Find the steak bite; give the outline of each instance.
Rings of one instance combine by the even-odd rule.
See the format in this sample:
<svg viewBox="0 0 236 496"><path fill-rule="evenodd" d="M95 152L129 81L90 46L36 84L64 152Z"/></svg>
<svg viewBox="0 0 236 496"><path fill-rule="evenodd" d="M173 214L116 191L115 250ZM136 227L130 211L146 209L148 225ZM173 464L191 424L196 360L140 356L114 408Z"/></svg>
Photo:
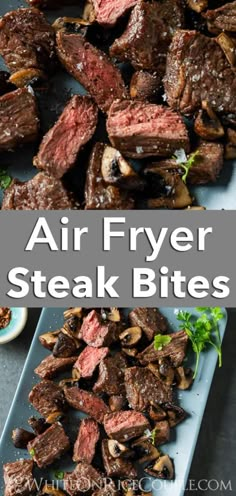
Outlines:
<svg viewBox="0 0 236 496"><path fill-rule="evenodd" d="M167 387L163 381L157 379L149 369L134 366L125 370L125 382L126 394L129 405L132 409L139 411L145 411L150 406L155 406L172 401L172 391L170 387Z"/></svg>
<svg viewBox="0 0 236 496"><path fill-rule="evenodd" d="M83 36L79 34L69 34L59 31L57 34L58 55L61 62L72 76L84 86L94 99L101 110L105 112L109 110L111 104L117 98L121 99L126 98L127 94L124 82L118 68L114 66L105 53L99 50L85 40Z"/></svg>
<svg viewBox="0 0 236 496"><path fill-rule="evenodd" d="M146 349L137 355L139 362L143 365L148 365L149 363L156 362L160 359L167 357L170 359L171 364L175 367L177 367L181 365L185 357L187 344L188 342L188 337L185 331L183 330L176 332L168 335L171 339L170 343L166 344L161 350L156 350L154 347L154 343L150 344Z"/></svg>
<svg viewBox="0 0 236 496"><path fill-rule="evenodd" d="M76 204L72 194L67 191L61 181L45 174L42 172L37 174L34 178L24 182L14 179L9 187L5 190L2 205L2 210L66 210L76 208Z"/></svg>
<svg viewBox="0 0 236 496"><path fill-rule="evenodd" d="M111 56L123 61L129 61L135 69L158 70L164 75L165 69L165 65L166 55L174 33L178 29L183 27L184 21L183 8L179 0L165 0L165 2L150 2L139 1L133 9L126 29L119 39L117 37L110 50Z"/></svg>
<svg viewBox="0 0 236 496"><path fill-rule="evenodd" d="M141 413L137 411L130 410L126 411L122 411L109 414L105 415L104 420L104 428L108 436L117 440L120 442L125 442L131 439L142 435L146 429L149 429L150 425L146 417Z"/></svg>
<svg viewBox="0 0 236 496"><path fill-rule="evenodd" d="M153 339L156 334L165 333L167 330L167 326L168 326L166 318L155 308L136 308L129 313L129 320L132 326L138 326L142 329L149 341L153 340Z"/></svg>
<svg viewBox="0 0 236 496"><path fill-rule="evenodd" d="M56 56L55 47L55 36L53 28L48 22L43 14L38 9L32 8L21 8L8 13L1 18L0 23L0 53L12 74L24 69L30 69L32 68L41 70L48 74L49 71L53 71L55 67Z"/></svg>
<svg viewBox="0 0 236 496"><path fill-rule="evenodd" d="M228 114L235 113L236 103L236 74L218 43L216 39L207 37L195 31L186 31L180 30L174 36L167 58L166 74L164 80L164 85L168 103L173 109L178 110L184 114L192 114L201 108L203 101L207 101L213 110L221 114Z"/></svg>
<svg viewBox="0 0 236 496"><path fill-rule="evenodd" d="M3 474L5 486L4 496L16 496L20 494L22 496L30 496L36 490L36 486L34 481L32 472L33 468L33 460L22 459L11 463L7 463L3 465Z"/></svg>
<svg viewBox="0 0 236 496"><path fill-rule="evenodd" d="M97 123L97 109L95 104L89 97L76 95L69 101L60 117L53 127L48 132L44 137L40 146L38 154L34 159L34 165L38 168L43 170L57 178L61 178L66 172L74 166L80 149L91 139L95 131Z"/></svg>
<svg viewBox="0 0 236 496"><path fill-rule="evenodd" d="M95 17L95 19L99 24L105 27L112 27L122 15L123 15L132 7L136 4L137 0L91 0L92 6L92 11L90 15L92 21Z"/></svg>
<svg viewBox="0 0 236 496"><path fill-rule="evenodd" d="M106 183L103 178L101 170L104 151L106 145L101 143L96 143L91 154L87 171L85 189L86 209L114 209L118 210L122 209L132 209L134 206L134 200L128 191L123 190L114 185Z"/></svg>
<svg viewBox="0 0 236 496"><path fill-rule="evenodd" d="M104 347L102 348L96 348L89 346L87 346L81 353L78 358L75 364L74 363L74 368L78 370L80 374L81 377L86 378L92 377L93 374L96 368L102 360L106 357L109 352L109 348Z"/></svg>
<svg viewBox="0 0 236 496"><path fill-rule="evenodd" d="M174 153L176 149L182 148L187 152L189 148L189 141L187 129L181 117L170 109L161 105L157 105L138 101L123 101L117 100L112 104L108 115L107 126L107 131L112 145L118 149L128 157L139 158L143 158L151 156L170 156Z"/></svg>
<svg viewBox="0 0 236 496"><path fill-rule="evenodd" d="M208 10L202 14L207 21L208 28L210 32L217 33L222 32L220 31L236 32L236 0L225 4L217 9L212 10Z"/></svg>
<svg viewBox="0 0 236 496"><path fill-rule="evenodd" d="M43 359L42 361L35 370L35 373L42 379L50 379L52 378L61 372L62 372L68 369L72 368L77 359L77 356L65 358L57 358L52 355L50 355Z"/></svg>
<svg viewBox="0 0 236 496"><path fill-rule="evenodd" d="M121 353L117 353L113 356L108 358L101 361L99 365L99 374L98 379L93 388L94 393L105 393L109 395L124 395L125 391L124 384L124 371L127 365L125 358L123 357Z"/></svg>
<svg viewBox="0 0 236 496"><path fill-rule="evenodd" d="M187 180L189 184L204 184L216 181L223 167L224 149L223 144L219 143L213 142L202 141L197 149L198 151L198 155L196 155L193 166L190 168Z"/></svg>
<svg viewBox="0 0 236 496"><path fill-rule="evenodd" d="M84 319L80 331L80 336L85 342L89 346L97 348L109 346L112 342L117 340L119 335L119 327L114 322L108 321L104 321L101 316L96 310L92 310Z"/></svg>
<svg viewBox="0 0 236 496"><path fill-rule="evenodd" d="M90 464L84 463L79 463L76 467L73 472L65 474L64 481L64 487L67 492L70 496L79 496L84 493L90 493L94 491L98 486L102 486L103 482L102 475L94 468Z"/></svg>
<svg viewBox="0 0 236 496"><path fill-rule="evenodd" d="M27 448L32 458L40 469L52 464L56 460L69 450L70 446L69 438L67 437L63 428L61 424L57 422L50 426L46 431L39 435L32 441L29 442Z"/></svg>
<svg viewBox="0 0 236 496"><path fill-rule="evenodd" d="M137 472L131 461L124 459L121 457L116 457L116 458L112 456L109 450L109 442L107 439L103 439L102 444L102 455L105 471L108 477L112 477L131 478L137 478Z"/></svg>
<svg viewBox="0 0 236 496"><path fill-rule="evenodd" d="M60 415L66 410L67 404L64 395L63 391L58 385L53 382L48 380L45 380L35 385L29 394L29 401L33 406L42 416L46 418L52 414L56 414Z"/></svg>
<svg viewBox="0 0 236 496"><path fill-rule="evenodd" d="M91 464L95 455L96 445L100 437L99 427L96 421L92 419L87 418L82 420L80 426L76 442L75 442L73 454L73 461L78 462L83 462Z"/></svg>
<svg viewBox="0 0 236 496"><path fill-rule="evenodd" d="M99 423L103 423L104 415L109 413L109 409L103 400L94 394L84 390L80 389L77 387L65 387L64 391L66 399L70 406L77 410L85 413L95 419Z"/></svg>
<svg viewBox="0 0 236 496"><path fill-rule="evenodd" d="M37 139L39 128L39 123L36 99L34 95L25 88L23 88L5 94L0 97L0 151L11 150L22 144L32 142Z"/></svg>

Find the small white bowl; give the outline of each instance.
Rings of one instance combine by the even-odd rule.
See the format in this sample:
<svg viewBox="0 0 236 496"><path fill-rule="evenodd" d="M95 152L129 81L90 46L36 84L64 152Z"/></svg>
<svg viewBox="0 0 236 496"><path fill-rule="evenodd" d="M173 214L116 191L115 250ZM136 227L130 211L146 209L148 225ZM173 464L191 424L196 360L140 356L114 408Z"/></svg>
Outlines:
<svg viewBox="0 0 236 496"><path fill-rule="evenodd" d="M4 329L0 329L0 345L3 344L7 343L15 339L23 330L26 324L28 315L28 309L26 308L19 308L13 307L15 308L10 308L11 310L11 320L8 326Z"/></svg>

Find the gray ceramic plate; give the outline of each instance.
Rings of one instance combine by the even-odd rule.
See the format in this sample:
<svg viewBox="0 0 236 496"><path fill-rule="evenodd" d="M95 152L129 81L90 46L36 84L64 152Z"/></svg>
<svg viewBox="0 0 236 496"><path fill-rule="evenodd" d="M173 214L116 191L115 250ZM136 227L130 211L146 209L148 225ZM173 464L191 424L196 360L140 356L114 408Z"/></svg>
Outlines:
<svg viewBox="0 0 236 496"><path fill-rule="evenodd" d="M218 210L222 209L231 210L236 209L236 198L235 194L236 184L236 163L227 162L219 179L216 184L192 188L192 192L196 199L196 204L205 206L207 209ZM52 80L50 90L40 96L39 101L40 105L40 114L42 129L42 133L45 133L54 123L64 107L67 100L72 93L85 93L84 89L72 78L63 71L59 71ZM2 154L0 160L0 166L7 165L12 176L22 180L26 180L34 176L36 172L32 164L32 159L35 154L38 144L31 146L27 146L12 153ZM46 14L51 21L58 17L63 15L72 16L78 16L81 11L78 7L68 6ZM1 0L0 5L0 16L13 9L20 7L26 7L27 5L24 1L16 0ZM74 170L71 180L72 184L79 184L81 181ZM101 125L97 137L101 140L106 138ZM0 63L0 68L4 66Z"/></svg>
<svg viewBox="0 0 236 496"><path fill-rule="evenodd" d="M163 451L169 454L174 460L176 472L176 478L174 482L155 480L154 496L182 496L184 491L202 419L217 361L217 355L213 349L204 353L201 359L198 375L190 391L183 391L178 394L178 402L189 414L187 419L173 430L171 442L163 447ZM0 442L0 467L4 463L29 456L25 450L16 450L11 441L11 432L16 427L27 427L27 419L36 412L27 401L28 394L32 387L38 380L34 373L34 369L48 353L39 343L38 336L46 331L58 329L63 323L63 309L44 309L41 315L33 341L26 362ZM70 470L74 467L67 456L64 459L58 462L49 470L40 471L39 478L43 476L49 481L55 479L55 470ZM70 415L67 426L71 440L75 439L78 428L78 419L85 415L72 411ZM163 308L162 312L167 317L172 330L178 330L178 322L176 318L177 309L171 308ZM227 321L226 312L220 326L220 331L223 338ZM3 481L1 472L0 477L0 494L3 494ZM193 365L193 357L189 356L189 366ZM195 309L189 309L193 314Z"/></svg>

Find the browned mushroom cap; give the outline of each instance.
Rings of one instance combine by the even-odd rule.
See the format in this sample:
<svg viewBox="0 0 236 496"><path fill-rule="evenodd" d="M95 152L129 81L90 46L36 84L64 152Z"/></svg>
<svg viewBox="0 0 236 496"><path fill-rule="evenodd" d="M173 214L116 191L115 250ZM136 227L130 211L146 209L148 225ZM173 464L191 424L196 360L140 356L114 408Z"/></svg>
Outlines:
<svg viewBox="0 0 236 496"><path fill-rule="evenodd" d="M148 181L153 181L156 185L157 193L157 197L148 199L148 208L164 208L179 209L184 208L192 204L192 199L190 195L189 191L187 187L182 180L180 175L175 172L171 173L163 168L159 168L158 166L148 166L144 171L145 176L147 177Z"/></svg>
<svg viewBox="0 0 236 496"><path fill-rule="evenodd" d="M215 140L220 138L224 136L224 129L219 119L216 114L207 101L202 101L202 108L199 112L195 120L194 125L194 130L198 135L204 139L209 140Z"/></svg>
<svg viewBox="0 0 236 496"><path fill-rule="evenodd" d="M234 159L236 158L236 130L234 129L228 128L227 131L227 140L225 148L225 159L229 160Z"/></svg>
<svg viewBox="0 0 236 496"><path fill-rule="evenodd" d="M175 381L175 371L174 369L166 359L165 358L159 360L159 370L162 377L162 381L164 378L164 382L169 386L173 385L173 384Z"/></svg>
<svg viewBox="0 0 236 496"><path fill-rule="evenodd" d="M108 448L110 455L114 458L124 457L128 457L132 455L133 454L132 450L131 450L124 445L125 444L120 443L116 440L111 439L109 440L108 441Z"/></svg>
<svg viewBox="0 0 236 496"><path fill-rule="evenodd" d="M90 0L86 0L85 4L84 5L83 16L82 14L83 18L84 19L90 23L93 23L96 19L95 11L92 3Z"/></svg>
<svg viewBox="0 0 236 496"><path fill-rule="evenodd" d="M208 6L208 0L187 0L188 6L193 10L198 13L199 13L205 10Z"/></svg>
<svg viewBox="0 0 236 496"><path fill-rule="evenodd" d="M137 344L141 339L142 335L142 331L140 327L136 326L137 327L131 327L124 330L119 336L119 338L121 342L122 347L127 348L125 347L130 348L135 347Z"/></svg>
<svg viewBox="0 0 236 496"><path fill-rule="evenodd" d="M60 17L56 19L52 25L55 31L66 31L74 33L79 33L83 35L84 37L87 33L87 29L90 24L87 20L81 18L67 17Z"/></svg>
<svg viewBox="0 0 236 496"><path fill-rule="evenodd" d="M64 319L68 319L72 317L79 317L77 318L82 319L83 317L83 308L81 307L75 307L73 308L69 308L68 310L64 311Z"/></svg>
<svg viewBox="0 0 236 496"><path fill-rule="evenodd" d="M119 309L115 307L112 307L108 309L101 309L101 313L103 320L108 320L112 322L119 322L121 321L121 317Z"/></svg>
<svg viewBox="0 0 236 496"><path fill-rule="evenodd" d="M12 440L15 447L21 449L26 449L27 447L28 442L29 442L35 438L35 434L24 429L20 428L17 428L12 431Z"/></svg>
<svg viewBox="0 0 236 496"><path fill-rule="evenodd" d="M184 390L189 389L193 382L193 372L190 368L178 367L176 370L177 381L177 385L178 389Z"/></svg>
<svg viewBox="0 0 236 496"><path fill-rule="evenodd" d="M160 456L153 466L145 468L145 472L155 477L160 479L173 480L174 476L174 468L173 463L169 456L167 455L162 455L164 456Z"/></svg>
<svg viewBox="0 0 236 496"><path fill-rule="evenodd" d="M108 184L121 187L126 189L135 190L144 188L145 182L138 175L133 169L129 163L121 154L118 150L109 145L105 145L101 161L101 171L104 181Z"/></svg>
<svg viewBox="0 0 236 496"><path fill-rule="evenodd" d="M149 415L152 420L157 421L161 421L167 418L167 414L164 409L159 406L154 406L152 405L149 410Z"/></svg>
<svg viewBox="0 0 236 496"><path fill-rule="evenodd" d="M171 403L168 403L163 406L167 414L168 419L170 427L173 427L177 425L181 422L186 418L187 414L185 411L185 410L178 406Z"/></svg>
<svg viewBox="0 0 236 496"><path fill-rule="evenodd" d="M39 418L31 417L28 419L28 423L33 430L36 435L42 434L49 426L49 424L47 424L45 419L43 418Z"/></svg>
<svg viewBox="0 0 236 496"><path fill-rule="evenodd" d="M231 66L235 67L236 63L236 45L235 40L230 37L230 36L223 32L222 32L216 39L218 43L222 49L228 61Z"/></svg>
<svg viewBox="0 0 236 496"><path fill-rule="evenodd" d="M60 333L60 329L52 332L45 333L39 336L39 340L40 342L46 349L53 350L58 338L58 336Z"/></svg>
<svg viewBox="0 0 236 496"><path fill-rule="evenodd" d="M144 436L134 441L131 446L135 453L135 457L141 465L142 464L148 462L150 462L155 460L160 457L160 453L156 447L151 443L150 439Z"/></svg>
<svg viewBox="0 0 236 496"><path fill-rule="evenodd" d="M148 100L149 101L155 101L160 91L161 87L161 79L160 74L154 73L148 73L150 72L139 70L141 71L136 71L133 75L131 79L130 86L130 98L144 101Z"/></svg>
<svg viewBox="0 0 236 496"><path fill-rule="evenodd" d="M42 489L42 493L40 494L44 495L61 496L66 496L66 493L61 490L57 488L56 488L54 484L45 484L43 488Z"/></svg>
<svg viewBox="0 0 236 496"><path fill-rule="evenodd" d="M79 373L77 369L76 372L76 376L78 373L78 377L72 378L74 377L63 379L59 382L59 386L63 388L66 386L72 386L76 384L78 384L80 374Z"/></svg>
<svg viewBox="0 0 236 496"><path fill-rule="evenodd" d="M21 88L27 86L37 86L47 79L45 73L42 71L38 69L34 68L29 68L25 69L22 69L16 72L10 76L9 81L10 83L15 85L16 87Z"/></svg>
<svg viewBox="0 0 236 496"><path fill-rule="evenodd" d="M54 346L53 351L53 355L58 358L66 358L75 355L75 354L77 350L77 344L75 340L65 332L60 332L60 333Z"/></svg>

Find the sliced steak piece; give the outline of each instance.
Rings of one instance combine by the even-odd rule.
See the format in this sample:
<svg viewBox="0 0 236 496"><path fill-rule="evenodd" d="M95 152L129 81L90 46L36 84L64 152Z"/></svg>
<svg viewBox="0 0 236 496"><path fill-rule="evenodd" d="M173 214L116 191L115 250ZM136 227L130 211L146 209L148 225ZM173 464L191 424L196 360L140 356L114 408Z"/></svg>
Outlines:
<svg viewBox="0 0 236 496"><path fill-rule="evenodd" d="M142 365L148 365L149 363L156 362L160 359L167 357L169 357L171 363L175 368L181 365L185 357L187 344L188 342L188 337L185 331L180 331L176 332L168 335L171 339L170 343L165 345L161 350L155 350L154 343L150 345L143 351L137 355L137 358Z"/></svg>
<svg viewBox="0 0 236 496"><path fill-rule="evenodd" d="M236 73L229 63L223 51L215 39L207 37L195 31L186 31L180 30L174 36L167 58L167 62L166 75L164 79L165 90L168 104L174 109L178 110L184 114L192 114L202 107L202 101L206 100L213 110L219 113L226 114L235 113L236 103Z"/></svg>
<svg viewBox="0 0 236 496"><path fill-rule="evenodd" d="M33 406L42 416L46 418L51 414L58 413L58 415L66 410L67 404L64 395L63 391L58 385L53 382L48 380L44 380L34 386L30 393L28 398L30 402Z"/></svg>
<svg viewBox="0 0 236 496"><path fill-rule="evenodd" d="M85 40L83 36L79 34L67 34L61 31L57 33L58 56L62 63L70 74L84 86L94 99L101 110L107 112L112 102L116 99L126 98L127 94L124 82L118 68L114 66L105 53L99 50Z"/></svg>
<svg viewBox="0 0 236 496"><path fill-rule="evenodd" d="M156 334L165 333L167 330L168 324L166 319L157 308L136 308L129 313L129 321L132 326L137 326L141 327L141 328L150 342Z"/></svg>
<svg viewBox="0 0 236 496"><path fill-rule="evenodd" d="M77 356L65 358L57 358L52 355L50 355L43 359L42 361L35 370L35 373L42 379L50 379L54 377L59 373L71 368L77 360Z"/></svg>
<svg viewBox="0 0 236 496"><path fill-rule="evenodd" d="M103 482L102 475L94 468L90 464L84 463L78 463L78 464L73 472L65 474L64 481L64 487L67 492L70 496L79 496L84 493L90 493L94 491L98 486L102 486Z"/></svg>
<svg viewBox="0 0 236 496"><path fill-rule="evenodd" d="M34 178L28 181L22 182L18 180L13 180L9 188L5 189L2 207L3 210L61 210L76 209L76 203L72 194L67 191L61 181L45 174L43 172L37 174Z"/></svg>
<svg viewBox="0 0 236 496"><path fill-rule="evenodd" d="M43 170L57 178L61 178L67 171L75 165L78 154L80 150L91 138L95 131L97 123L97 107L89 97L76 95L69 101L60 117L56 123L48 132L44 137L40 146L39 151L33 162L36 167Z"/></svg>
<svg viewBox="0 0 236 496"><path fill-rule="evenodd" d="M30 93L25 87L6 94L0 97L0 151L11 150L22 144L35 141L37 137L39 129L39 123L36 100L34 94Z"/></svg>
<svg viewBox="0 0 236 496"><path fill-rule="evenodd" d="M139 411L146 411L149 406L155 406L172 401L172 392L171 388L165 385L163 381L157 379L149 369L134 366L125 370L125 382L126 394L129 405L133 409Z"/></svg>
<svg viewBox="0 0 236 496"><path fill-rule="evenodd" d="M224 161L224 149L223 144L219 143L203 141L198 148L198 154L196 157L193 165L190 169L187 180L191 184L204 184L216 181L223 167Z"/></svg>
<svg viewBox="0 0 236 496"><path fill-rule="evenodd" d="M87 345L97 348L109 346L112 342L117 340L119 335L119 327L114 322L108 321L104 321L101 316L96 310L92 310L84 319L80 331L80 337L84 340Z"/></svg>
<svg viewBox="0 0 236 496"><path fill-rule="evenodd" d="M124 395L125 391L124 384L124 371L127 365L125 358L119 353L117 353L113 356L108 358L101 361L99 365L99 374L98 379L93 388L94 393L105 393L109 395Z"/></svg>
<svg viewBox="0 0 236 496"><path fill-rule="evenodd" d="M51 426L43 433L37 436L34 440L29 442L27 448L32 458L39 468L42 468L52 464L56 460L69 450L70 446L70 442L61 424L57 422Z"/></svg>
<svg viewBox="0 0 236 496"><path fill-rule="evenodd" d="M109 348L105 347L100 348L96 348L89 346L87 346L81 353L74 366L80 373L80 377L87 378L92 377L93 374L96 368L103 359L107 356L109 352Z"/></svg>
<svg viewBox="0 0 236 496"><path fill-rule="evenodd" d="M117 440L120 442L125 442L131 439L142 435L146 429L149 429L150 425L146 417L141 413L137 411L129 410L105 415L104 420L104 428L108 436Z"/></svg>
<svg viewBox="0 0 236 496"><path fill-rule="evenodd" d="M66 399L70 406L77 410L85 413L95 419L98 423L102 423L105 415L110 411L108 407L103 400L94 394L90 392L80 389L76 387L65 387L64 391Z"/></svg>
<svg viewBox="0 0 236 496"><path fill-rule="evenodd" d="M82 420L80 426L77 439L74 446L73 457L73 461L78 462L83 462L91 464L95 455L96 445L100 437L100 433L98 423L93 419L87 418Z"/></svg>
<svg viewBox="0 0 236 496"><path fill-rule="evenodd" d="M38 9L32 8L20 8L20 9L10 12L1 18L0 23L0 53L12 73L14 73L22 69L35 68L42 70L47 74L55 68L56 55L55 50L55 36L53 28L48 22L43 14Z"/></svg>
<svg viewBox="0 0 236 496"><path fill-rule="evenodd" d="M135 69L159 70L163 75L165 71L165 65L166 55L174 33L176 30L184 27L184 21L183 8L179 0L167 0L164 2L150 2L139 1L133 9L126 29L119 39L117 37L110 50L111 56L123 61L129 61Z"/></svg>
<svg viewBox="0 0 236 496"><path fill-rule="evenodd" d="M112 209L119 210L132 209L134 206L134 201L130 193L110 184L105 183L103 179L101 170L103 153L106 145L102 143L96 143L91 154L87 171L86 180L85 191L86 209Z"/></svg>
<svg viewBox="0 0 236 496"><path fill-rule="evenodd" d="M112 27L122 15L123 15L132 7L136 4L137 0L91 0L93 8L90 16L94 19L94 17L99 24L105 27Z"/></svg>
<svg viewBox="0 0 236 496"><path fill-rule="evenodd" d="M170 156L178 149L182 148L187 152L189 148L189 140L186 127L181 117L170 109L161 105L157 105L138 101L123 101L117 100L112 104L108 115L107 126L107 131L112 145L118 149L128 157L138 158L142 158L150 156Z"/></svg>
<svg viewBox="0 0 236 496"><path fill-rule="evenodd" d="M16 496L20 494L22 496L26 496L30 495L34 492L36 488L32 473L33 469L33 460L22 459L11 463L7 463L3 465L3 474L5 486L4 496Z"/></svg>
<svg viewBox="0 0 236 496"><path fill-rule="evenodd" d="M109 440L105 439L102 442L102 455L105 471L108 477L113 477L126 478L128 477L129 479L137 477L137 472L131 461L118 457L114 458L110 453L108 445Z"/></svg>
<svg viewBox="0 0 236 496"><path fill-rule="evenodd" d="M209 31L214 33L218 33L222 31L236 32L236 0L225 4L217 9L212 10L208 10L202 14L207 21Z"/></svg>

